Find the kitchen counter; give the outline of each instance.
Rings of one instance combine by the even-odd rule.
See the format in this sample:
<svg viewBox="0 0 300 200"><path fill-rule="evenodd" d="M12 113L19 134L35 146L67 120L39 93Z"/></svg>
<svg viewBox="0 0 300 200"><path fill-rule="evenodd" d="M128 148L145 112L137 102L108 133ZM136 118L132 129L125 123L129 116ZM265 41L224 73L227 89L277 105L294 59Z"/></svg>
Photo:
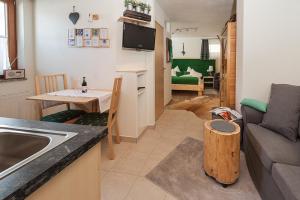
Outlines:
<svg viewBox="0 0 300 200"><path fill-rule="evenodd" d="M0 118L0 124L3 125L31 128L44 129L59 131L66 131L79 133L75 137L58 146L22 167L0 180L0 200L23 200L59 173L93 147L99 143L101 139L107 135L107 127L90 127L78 125L51 123L36 121L31 121L15 119Z"/></svg>

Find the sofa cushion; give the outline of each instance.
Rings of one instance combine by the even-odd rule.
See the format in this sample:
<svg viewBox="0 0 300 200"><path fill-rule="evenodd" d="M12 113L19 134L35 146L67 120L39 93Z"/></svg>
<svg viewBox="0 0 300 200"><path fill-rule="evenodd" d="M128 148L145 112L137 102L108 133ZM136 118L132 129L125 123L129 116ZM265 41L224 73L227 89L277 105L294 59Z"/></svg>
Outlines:
<svg viewBox="0 0 300 200"><path fill-rule="evenodd" d="M258 125L252 124L247 125L248 131L248 139L251 143L255 151L263 164L265 168L271 172L273 162L274 163L279 163L295 165L300 165L300 141L293 142L284 137Z"/></svg>
<svg viewBox="0 0 300 200"><path fill-rule="evenodd" d="M299 166L295 166L283 164L277 163L279 164L274 164L272 168L272 176L275 182L281 191L285 198L285 199L292 200L299 200L300 198L300 189L299 191L300 185L300 168Z"/></svg>
<svg viewBox="0 0 300 200"><path fill-rule="evenodd" d="M284 136L293 141L296 141L298 136L299 121L300 111L300 86L295 86L283 84L272 84L271 95L267 111L263 118L262 125L264 127L272 130Z"/></svg>
<svg viewBox="0 0 300 200"><path fill-rule="evenodd" d="M240 104L244 106L247 106L255 109L261 112L265 113L267 112L267 108L268 104L264 102L254 99L248 98L246 98L242 100Z"/></svg>

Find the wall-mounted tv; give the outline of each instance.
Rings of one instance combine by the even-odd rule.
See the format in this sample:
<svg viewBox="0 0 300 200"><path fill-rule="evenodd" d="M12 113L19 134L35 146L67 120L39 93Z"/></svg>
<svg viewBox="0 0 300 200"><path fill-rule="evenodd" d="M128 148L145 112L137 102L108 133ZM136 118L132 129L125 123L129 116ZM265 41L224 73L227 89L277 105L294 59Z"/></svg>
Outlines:
<svg viewBox="0 0 300 200"><path fill-rule="evenodd" d="M156 31L155 29L137 25L125 22L123 26L123 48L133 49L142 50L148 50L152 51L155 50L155 39Z"/></svg>

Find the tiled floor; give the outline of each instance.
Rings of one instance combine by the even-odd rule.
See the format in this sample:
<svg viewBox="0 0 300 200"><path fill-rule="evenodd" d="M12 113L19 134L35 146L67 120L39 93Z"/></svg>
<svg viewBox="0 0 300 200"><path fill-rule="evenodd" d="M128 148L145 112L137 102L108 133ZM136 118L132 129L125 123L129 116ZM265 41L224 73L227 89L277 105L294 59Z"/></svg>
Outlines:
<svg viewBox="0 0 300 200"><path fill-rule="evenodd" d="M116 151L117 158L112 161L108 160L106 154L106 143L103 141L102 150L102 200L174 200L175 198L168 194L163 190L158 187L144 177L148 173L186 137L191 137L203 140L202 139L202 134L203 120L196 117L193 113L185 111L176 111L166 110L165 112L157 123L155 129L146 131L138 144L122 142L121 144L114 146Z"/></svg>

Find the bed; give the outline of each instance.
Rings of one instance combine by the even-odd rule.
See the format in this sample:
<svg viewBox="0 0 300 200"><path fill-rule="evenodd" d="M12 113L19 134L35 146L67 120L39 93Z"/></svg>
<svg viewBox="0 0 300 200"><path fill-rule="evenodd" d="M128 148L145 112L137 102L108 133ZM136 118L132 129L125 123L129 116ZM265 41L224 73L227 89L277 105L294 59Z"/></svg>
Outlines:
<svg viewBox="0 0 300 200"><path fill-rule="evenodd" d="M172 90L191 91L197 91L198 92L198 96L202 96L203 94L204 88L204 84L203 80L197 77L187 76L182 76L180 77L176 76L172 76Z"/></svg>
<svg viewBox="0 0 300 200"><path fill-rule="evenodd" d="M202 78L185 75L183 76L172 76L172 90L194 91L197 91L199 96L202 96L204 91L204 82ZM209 66L213 66L215 70L215 60L210 60L190 59L173 59L172 63L172 67L174 70L177 66L184 75L189 66L191 68L195 71L202 74L202 76L207 76L209 75L207 71L209 67Z"/></svg>

